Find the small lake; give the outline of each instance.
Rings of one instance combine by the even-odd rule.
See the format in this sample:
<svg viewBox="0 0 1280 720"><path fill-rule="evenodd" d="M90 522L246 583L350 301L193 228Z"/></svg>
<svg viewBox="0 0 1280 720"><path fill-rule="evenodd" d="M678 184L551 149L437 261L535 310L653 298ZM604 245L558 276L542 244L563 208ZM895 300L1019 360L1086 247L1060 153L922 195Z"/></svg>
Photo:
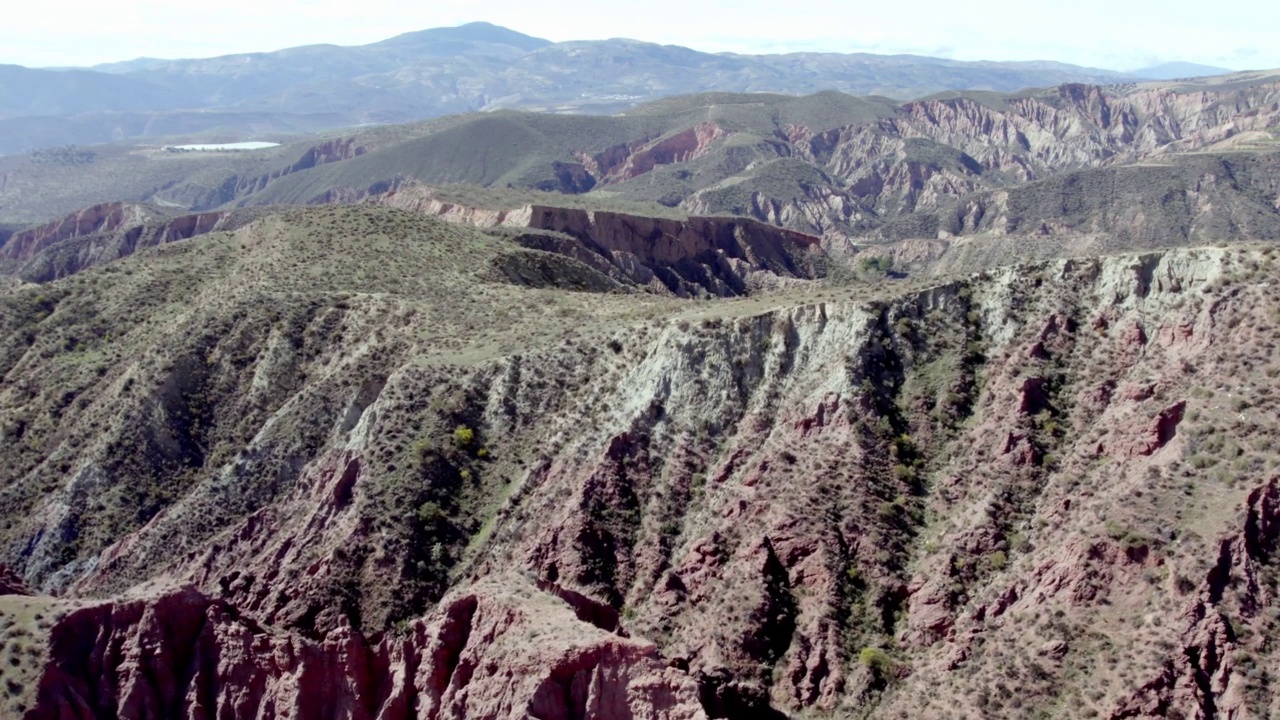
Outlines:
<svg viewBox="0 0 1280 720"><path fill-rule="evenodd" d="M197 144L169 146L165 149L170 149L182 151L233 151L256 150L279 146L279 143L258 141L250 141L248 142L225 143L219 144Z"/></svg>

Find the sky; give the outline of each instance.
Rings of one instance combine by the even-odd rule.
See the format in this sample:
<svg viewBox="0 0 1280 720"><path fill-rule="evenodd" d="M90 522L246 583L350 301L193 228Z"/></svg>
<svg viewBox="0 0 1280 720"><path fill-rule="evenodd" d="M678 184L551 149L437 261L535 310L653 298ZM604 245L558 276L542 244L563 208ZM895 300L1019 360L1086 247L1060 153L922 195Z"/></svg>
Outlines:
<svg viewBox="0 0 1280 720"><path fill-rule="evenodd" d="M316 42L356 46L410 31L483 20L555 41L625 37L716 52L765 53L799 51L910 53L966 60L1050 60L1126 71L1179 59L1233 69L1280 68L1280 3L1275 0L1237 0L1229 4L1184 0L969 0L899 0L895 2L856 0L812 0L802 3L755 0L622 0L586 2L579 0L376 0L225 0L206 4L153 0L81 1L71 0L0 0L0 62L38 67L83 66L143 57L184 58L272 50Z"/></svg>

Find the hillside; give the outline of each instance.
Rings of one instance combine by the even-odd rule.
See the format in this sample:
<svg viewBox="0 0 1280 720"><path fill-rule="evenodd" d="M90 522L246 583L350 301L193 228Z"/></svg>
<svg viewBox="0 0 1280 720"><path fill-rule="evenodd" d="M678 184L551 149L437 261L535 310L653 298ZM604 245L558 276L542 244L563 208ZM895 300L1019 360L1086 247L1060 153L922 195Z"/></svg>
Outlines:
<svg viewBox="0 0 1280 720"><path fill-rule="evenodd" d="M488 187L490 201L510 210L529 204L646 208L644 214L738 215L824 237L834 245L961 235L1112 235L1135 238L1111 247L1146 247L1176 241L1269 237L1276 220L1275 189L1268 174L1280 145L1280 81L1274 73L1246 73L1220 78L1099 87L1075 84L1021 93L951 92L908 103L828 92L805 96L711 93L662 99L617 116L558 115L510 111L477 113L309 138L267 150L236 153L175 153L129 145L57 149L0 160L0 218L17 225L46 222L98 203L125 201L201 213L262 205L370 201L390 191L416 185Z"/></svg>
<svg viewBox="0 0 1280 720"><path fill-rule="evenodd" d="M621 280L574 258L567 232L513 228L483 231L391 207L331 207L272 209L236 228L163 244L46 284L9 288L0 298L0 558L7 714L251 718L273 711L301 718L348 717L658 717L1262 718L1274 715L1277 513L1274 389L1279 254L1273 245L1237 244L1025 264L933 280L873 281L795 272L768 259L782 239L737 250L676 245L650 261L695 281L717 267L739 267L759 280L731 296L682 299L667 288Z"/></svg>
<svg viewBox="0 0 1280 720"><path fill-rule="evenodd" d="M628 41L559 44L482 24L405 35L364 48L317 47L206 61L143 60L93 69L116 82L185 86L204 102L237 104L203 140L233 139L256 101L299 85L297 124L264 150L181 150L131 142L48 148L0 159L0 718L658 720L964 719L1259 720L1280 716L1280 454L1280 385L1280 74L1261 71L1206 78L992 90L1009 72L1072 74L1073 68L834 56L716 56ZM917 100L841 93L696 92L639 102L614 115L503 109L539 101L514 90L476 113L318 133L307 103L324 108L330 90L377 111L376 95L437 99L456 65L475 78L510 67L540 78L540 99L587 90L588 105L612 88L751 82L769 62L817 84L825 77L948 77ZM539 64L595 71L571 82L536 73ZM258 128L277 128L285 114L255 109Z"/></svg>
<svg viewBox="0 0 1280 720"><path fill-rule="evenodd" d="M0 65L0 119L73 115L89 112L119 112L143 107L159 111L183 107L189 96L173 92L140 79L124 76L113 76L86 70L48 70L27 68L15 65ZM0 148L0 154L14 152L14 146L21 150L42 147L24 142L19 138L7 138Z"/></svg>

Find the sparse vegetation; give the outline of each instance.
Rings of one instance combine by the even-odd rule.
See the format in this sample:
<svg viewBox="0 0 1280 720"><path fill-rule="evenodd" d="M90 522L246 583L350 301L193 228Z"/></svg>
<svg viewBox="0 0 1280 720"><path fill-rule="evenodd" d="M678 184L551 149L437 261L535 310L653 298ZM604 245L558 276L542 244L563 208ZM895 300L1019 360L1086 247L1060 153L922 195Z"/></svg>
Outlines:
<svg viewBox="0 0 1280 720"><path fill-rule="evenodd" d="M454 429L453 438L456 445L461 448L468 448L475 442L475 434L473 429L465 425L459 425Z"/></svg>
<svg viewBox="0 0 1280 720"><path fill-rule="evenodd" d="M86 593L109 595L198 561L209 591L235 600L249 581L241 562L271 555L272 532L290 538L276 569L252 577L281 631L319 638L342 625L418 643L416 619L480 576L511 584L502 602L568 604L596 643L622 618L631 637L655 642L668 669L696 678L705 703L722 715L764 713L777 701L789 712L992 717L1107 716L1198 659L1200 637L1229 639L1220 674L1261 715L1274 684L1266 665L1279 619L1272 510L1277 362L1269 340L1277 316L1269 249L1245 245L1116 259L1077 259L957 276L884 278L917 268L872 248L851 265L861 279L801 280L744 289L741 298L677 297L553 249L574 237L507 229L483 232L380 206L271 209L241 229L152 249L42 285L13 285L0 299L0 541L34 578L79 577ZM1 628L5 692L28 698L39 681L25 673L56 615L43 608ZM1089 189L1058 179L1062 208L1014 193L1012 222L1043 213L1098 215ZM714 163L756 158L758 139L741 137L730 153L659 173L687 171L688 191ZM972 160L932 144L909 143L911 161L962 172ZM271 191L304 195L314 189L302 174ZM719 261L656 269L695 278ZM608 122L582 121L592 140L614 139ZM508 203L526 192L451 190ZM739 203L748 181L715 197ZM129 547L99 573L105 549ZM1152 226L1180 227L1176 207ZM794 161L759 170L789 177ZM506 166L479 170L502 181ZM534 641L549 628L522 629Z"/></svg>

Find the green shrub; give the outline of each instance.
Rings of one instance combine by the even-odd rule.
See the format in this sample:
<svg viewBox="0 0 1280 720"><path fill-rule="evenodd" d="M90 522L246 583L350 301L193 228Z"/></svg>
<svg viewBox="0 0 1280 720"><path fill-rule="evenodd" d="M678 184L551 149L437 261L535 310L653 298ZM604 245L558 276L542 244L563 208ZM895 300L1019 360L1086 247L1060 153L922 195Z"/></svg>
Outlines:
<svg viewBox="0 0 1280 720"><path fill-rule="evenodd" d="M996 551L985 558L985 564L988 570L995 572L1003 570L1007 564L1007 557L1005 552L1001 551Z"/></svg>
<svg viewBox="0 0 1280 720"><path fill-rule="evenodd" d="M1201 470L1210 468L1218 464L1219 459L1212 456L1199 454L1191 457L1188 462L1193 468Z"/></svg>
<svg viewBox="0 0 1280 720"><path fill-rule="evenodd" d="M892 271L893 265L892 258L887 256L871 256L862 258L858 261L857 266L859 272L866 275L879 276L884 276L888 274Z"/></svg>
<svg viewBox="0 0 1280 720"><path fill-rule="evenodd" d="M866 647L859 652L859 661L878 679L884 679L892 675L895 669L895 662L884 650L874 647Z"/></svg>
<svg viewBox="0 0 1280 720"><path fill-rule="evenodd" d="M448 519L438 503L428 501L420 505L417 511L417 518L422 527L434 529Z"/></svg>
<svg viewBox="0 0 1280 720"><path fill-rule="evenodd" d="M474 430L464 424L457 426L453 433L454 441L459 447L466 448L472 445L475 439L475 435Z"/></svg>

